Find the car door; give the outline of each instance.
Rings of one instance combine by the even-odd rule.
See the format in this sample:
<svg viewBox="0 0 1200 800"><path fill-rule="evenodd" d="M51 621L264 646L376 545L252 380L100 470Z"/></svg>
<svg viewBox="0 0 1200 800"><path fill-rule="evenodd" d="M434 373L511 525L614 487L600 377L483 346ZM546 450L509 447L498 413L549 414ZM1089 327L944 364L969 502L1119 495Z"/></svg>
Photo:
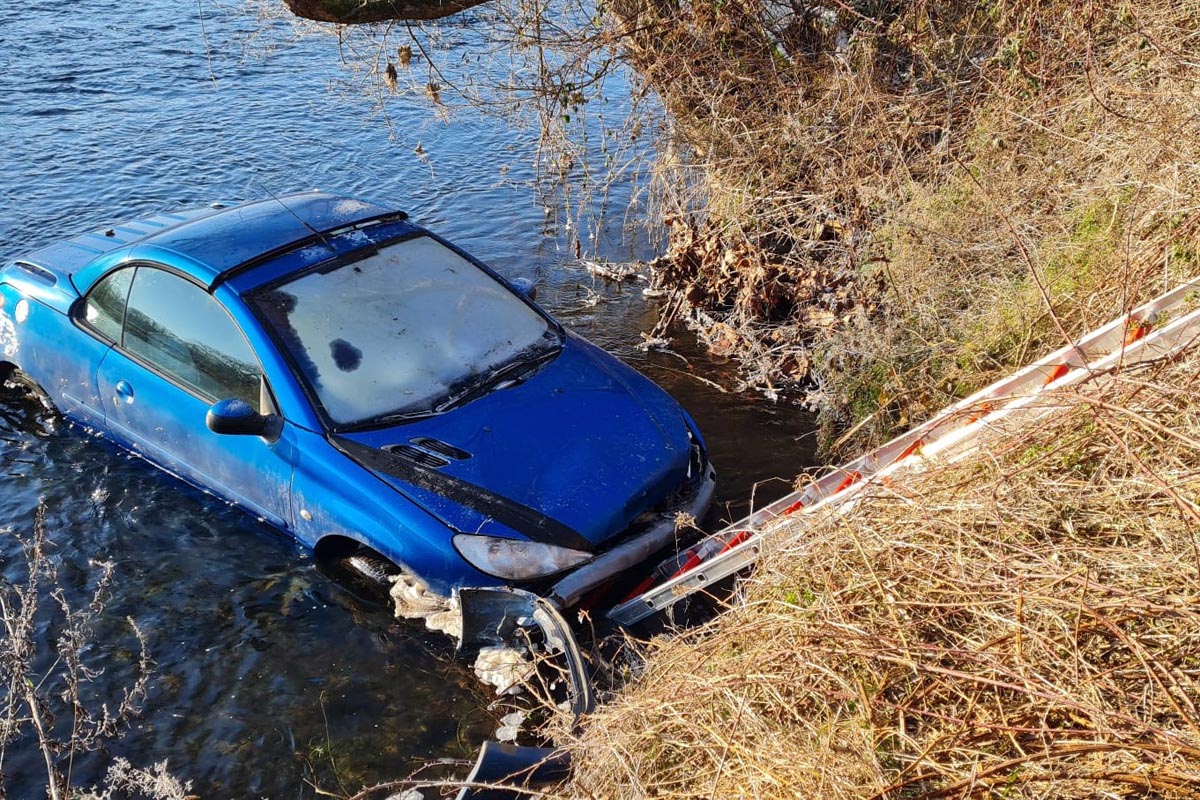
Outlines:
<svg viewBox="0 0 1200 800"><path fill-rule="evenodd" d="M114 437L166 470L218 494L283 528L290 528L290 497L294 455L287 430L273 443L256 436L215 434L206 427L206 414L214 401L231 398L244 400L260 412L272 411L270 393L258 360L232 317L204 288L167 269L149 265L136 266L118 330L112 324L114 346L104 357L97 370L97 390L105 405L105 425ZM99 281L92 293L105 291L107 281L121 279L115 273Z"/></svg>

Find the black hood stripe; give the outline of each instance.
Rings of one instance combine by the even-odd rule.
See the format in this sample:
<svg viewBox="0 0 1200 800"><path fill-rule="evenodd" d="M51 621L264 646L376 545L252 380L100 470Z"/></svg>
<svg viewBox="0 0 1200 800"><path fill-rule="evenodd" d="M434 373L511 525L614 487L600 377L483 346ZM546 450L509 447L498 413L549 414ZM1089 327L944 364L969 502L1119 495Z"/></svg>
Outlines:
<svg viewBox="0 0 1200 800"><path fill-rule="evenodd" d="M536 510L486 489L435 469L417 464L384 450L369 446L345 437L333 435L329 438L333 446L368 469L388 475L422 489L436 493L499 522L539 543L565 547L590 553L596 549L589 541L571 527Z"/></svg>

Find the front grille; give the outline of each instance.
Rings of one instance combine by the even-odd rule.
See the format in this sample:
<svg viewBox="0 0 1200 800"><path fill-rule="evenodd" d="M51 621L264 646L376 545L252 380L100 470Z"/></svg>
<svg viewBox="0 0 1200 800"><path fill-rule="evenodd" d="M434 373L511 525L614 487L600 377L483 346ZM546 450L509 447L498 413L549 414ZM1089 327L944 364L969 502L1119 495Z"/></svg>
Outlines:
<svg viewBox="0 0 1200 800"><path fill-rule="evenodd" d="M699 481L705 473L707 465L707 456L699 442L689 432L690 446L689 463L686 481L693 484Z"/></svg>

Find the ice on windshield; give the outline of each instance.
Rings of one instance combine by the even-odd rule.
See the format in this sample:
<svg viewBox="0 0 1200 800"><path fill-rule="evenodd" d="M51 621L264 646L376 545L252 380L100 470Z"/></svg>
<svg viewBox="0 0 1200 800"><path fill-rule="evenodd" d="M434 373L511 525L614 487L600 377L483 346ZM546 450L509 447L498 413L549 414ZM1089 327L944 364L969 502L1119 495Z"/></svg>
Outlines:
<svg viewBox="0 0 1200 800"><path fill-rule="evenodd" d="M303 276L255 296L254 303L279 335L335 424L350 424L392 414L430 410L457 389L526 353L542 350L558 341L545 319L482 270L430 237L421 236L384 247L366 258Z"/></svg>

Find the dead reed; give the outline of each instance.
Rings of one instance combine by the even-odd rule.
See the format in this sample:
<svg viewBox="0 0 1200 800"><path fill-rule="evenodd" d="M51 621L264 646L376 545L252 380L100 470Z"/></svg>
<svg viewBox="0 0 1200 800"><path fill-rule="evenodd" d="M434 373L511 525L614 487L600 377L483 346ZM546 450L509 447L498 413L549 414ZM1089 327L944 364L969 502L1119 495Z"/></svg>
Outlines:
<svg viewBox="0 0 1200 800"><path fill-rule="evenodd" d="M853 446L876 442L1062 341L1049 309L1074 336L1163 289L1161 276L1200 268L1194 225L1200 174L1200 66L1192 56L1200 39L1200 8L1182 0L1111 4L1087 1L780 4L763 0L669 2L624 0L611 5L616 42L671 115L670 143L659 162L660 204L671 234L670 251L656 265L655 287L669 293L662 324L685 319L714 350L741 363L745 386L806 398L826 414L827 443L857 425Z"/></svg>
<svg viewBox="0 0 1200 800"><path fill-rule="evenodd" d="M687 798L1200 797L1200 412L1194 402L1200 380L1200 353L1108 379L1056 396L1065 409L1034 428L1008 433L961 463L940 465L881 487L845 514L812 518L777 537L778 544L745 587L745 600L705 629L647 644L645 674L591 719L576 749L577 767L571 797Z"/></svg>

